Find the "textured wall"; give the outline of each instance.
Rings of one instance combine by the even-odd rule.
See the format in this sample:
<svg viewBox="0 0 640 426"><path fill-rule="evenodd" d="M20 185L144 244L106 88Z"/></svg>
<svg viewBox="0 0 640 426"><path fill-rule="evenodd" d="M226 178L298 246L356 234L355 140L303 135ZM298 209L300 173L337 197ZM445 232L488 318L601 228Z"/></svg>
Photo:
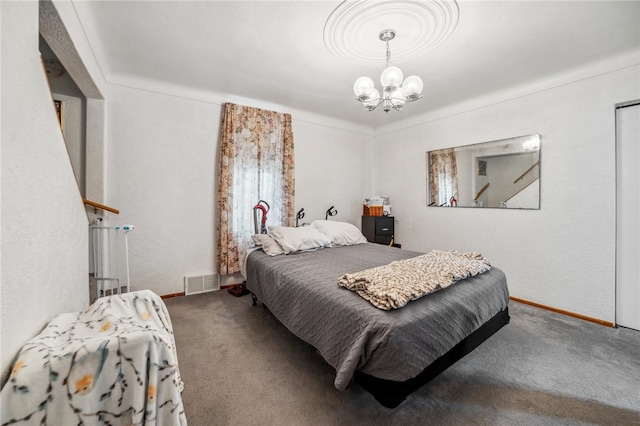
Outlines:
<svg viewBox="0 0 640 426"><path fill-rule="evenodd" d="M118 86L112 86L107 107L107 162L106 171L110 202L120 209L120 216L111 218L112 225L116 222L135 224L135 229L129 236L131 282L134 289L150 289L161 295L183 291L183 276L187 274L211 273L213 269L214 197L214 184L218 125L220 118L220 106Z"/></svg>
<svg viewBox="0 0 640 426"><path fill-rule="evenodd" d="M38 2L3 2L1 14L1 60L2 64L1 87L2 130L1 185L2 203L0 216L1 224L1 291L0 308L2 345L1 350L1 362L3 371L25 341L37 334L46 323L58 313L83 310L89 303L87 280L87 219L57 120L38 52Z"/></svg>
<svg viewBox="0 0 640 426"><path fill-rule="evenodd" d="M325 218L325 211L333 205L338 213L330 219L352 223L360 228L363 198L374 195L373 137L353 132L306 122L296 121L294 116L293 128L296 147L296 212L301 208L305 209L305 216L301 223Z"/></svg>
<svg viewBox="0 0 640 426"><path fill-rule="evenodd" d="M84 198L85 192L85 175L86 166L85 162L86 154L86 127L85 122L86 112L85 99L59 94L54 92L54 99L62 101L63 125L63 133L68 155L70 159L80 193Z"/></svg>
<svg viewBox="0 0 640 426"><path fill-rule="evenodd" d="M215 238L215 202L217 186L219 124L221 119L220 104L112 85L109 92L107 130L108 142L107 185L111 202L121 210L120 217L110 217L112 225L115 221L134 224L136 228L129 238L132 286L136 289L149 288L160 294L183 292L183 275L214 272ZM370 194L373 188L372 169L372 137L307 122L296 121L294 113L293 129L296 148L296 208L304 207L307 213L305 220L320 219L331 205L335 205L339 213L334 219L359 224L362 198Z"/></svg>
<svg viewBox="0 0 640 426"><path fill-rule="evenodd" d="M639 68L633 67L589 78L431 121L424 124L379 136L376 141L376 188L392 196L396 223L397 241L407 248L424 251L431 249L455 249L463 251L480 251L507 273L511 295L608 321L614 321L615 261L615 146L614 103L640 98ZM526 211L495 209L442 209L426 207L426 151L435 149L499 139L532 133L541 133L541 209ZM387 150L392 142L396 150Z"/></svg>
<svg viewBox="0 0 640 426"><path fill-rule="evenodd" d="M85 151L85 198L95 201L107 203L105 183L105 159L104 155L105 149L105 101L100 99L87 99L87 120L86 127L87 129Z"/></svg>

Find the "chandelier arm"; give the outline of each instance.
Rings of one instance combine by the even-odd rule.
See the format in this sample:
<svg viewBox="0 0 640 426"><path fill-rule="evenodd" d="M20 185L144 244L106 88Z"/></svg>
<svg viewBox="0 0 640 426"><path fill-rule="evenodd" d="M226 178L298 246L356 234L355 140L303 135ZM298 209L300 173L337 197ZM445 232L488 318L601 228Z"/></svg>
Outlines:
<svg viewBox="0 0 640 426"><path fill-rule="evenodd" d="M414 98L408 98L404 99L406 103L407 102L413 102L423 98L423 97L424 96L420 95Z"/></svg>
<svg viewBox="0 0 640 426"><path fill-rule="evenodd" d="M379 105L383 103L384 99L384 98L380 97L379 98L373 99L369 99L365 101L355 98L355 99L360 101L365 107L366 111L372 111L376 109ZM375 105L371 105L374 103L375 101Z"/></svg>
<svg viewBox="0 0 640 426"><path fill-rule="evenodd" d="M380 102L384 100L385 99L384 97L372 98L364 100L361 99L357 97L354 97L354 99L362 103L370 102L374 101L375 102Z"/></svg>
<svg viewBox="0 0 640 426"><path fill-rule="evenodd" d="M424 96L421 95L419 96L414 98L404 97L395 97L391 96L387 99L394 100L408 102L413 102L423 98L422 97Z"/></svg>

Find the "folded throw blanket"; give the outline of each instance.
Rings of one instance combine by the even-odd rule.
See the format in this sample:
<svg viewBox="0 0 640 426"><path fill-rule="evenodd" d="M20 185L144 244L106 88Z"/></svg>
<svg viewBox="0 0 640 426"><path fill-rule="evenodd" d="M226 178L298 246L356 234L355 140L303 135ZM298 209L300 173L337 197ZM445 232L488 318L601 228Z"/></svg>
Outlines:
<svg viewBox="0 0 640 426"><path fill-rule="evenodd" d="M444 251L434 250L426 254L408 259L396 261L389 264L357 272L343 275L339 280L339 285L354 291L377 307L384 310L396 309L405 306L410 300L415 300L425 295L446 287L462 279L480 274L490 269L490 262L477 252L461 253L454 251Z"/></svg>

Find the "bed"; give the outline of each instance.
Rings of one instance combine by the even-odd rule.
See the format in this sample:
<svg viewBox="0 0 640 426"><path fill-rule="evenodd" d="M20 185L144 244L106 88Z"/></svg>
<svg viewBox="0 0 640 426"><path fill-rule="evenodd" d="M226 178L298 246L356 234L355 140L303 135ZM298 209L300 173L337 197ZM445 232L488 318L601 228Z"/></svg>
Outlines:
<svg viewBox="0 0 640 426"><path fill-rule="evenodd" d="M315 347L321 355L336 371L334 386L343 391L353 380L370 393L385 407L395 408L409 395L479 345L509 322L508 305L509 297L505 274L497 267L410 302L400 309L384 310L377 308L359 295L338 285L338 279L346 273L353 273L395 261L419 256L421 253L370 243L338 245L331 243L312 251L289 250L286 255L270 255L268 249L251 251L246 260L246 288L286 327L295 335Z"/></svg>

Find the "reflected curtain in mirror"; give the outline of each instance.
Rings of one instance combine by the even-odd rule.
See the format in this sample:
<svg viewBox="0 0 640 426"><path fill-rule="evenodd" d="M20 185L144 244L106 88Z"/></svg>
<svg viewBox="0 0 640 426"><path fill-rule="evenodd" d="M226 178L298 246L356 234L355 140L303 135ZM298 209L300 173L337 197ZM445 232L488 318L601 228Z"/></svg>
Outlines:
<svg viewBox="0 0 640 426"><path fill-rule="evenodd" d="M458 191L458 176L455 150L452 148L428 152L430 196L431 197L429 205L433 205L442 206L452 202L457 195Z"/></svg>
<svg viewBox="0 0 640 426"><path fill-rule="evenodd" d="M260 200L266 200L271 207L268 218L269 224L292 226L294 222L294 146L290 114L284 114L256 108L226 103L221 127L220 144L220 166L218 192L217 230L218 234L216 267L221 276L241 272L246 251L251 245L251 236L254 232L253 223L253 206Z"/></svg>

